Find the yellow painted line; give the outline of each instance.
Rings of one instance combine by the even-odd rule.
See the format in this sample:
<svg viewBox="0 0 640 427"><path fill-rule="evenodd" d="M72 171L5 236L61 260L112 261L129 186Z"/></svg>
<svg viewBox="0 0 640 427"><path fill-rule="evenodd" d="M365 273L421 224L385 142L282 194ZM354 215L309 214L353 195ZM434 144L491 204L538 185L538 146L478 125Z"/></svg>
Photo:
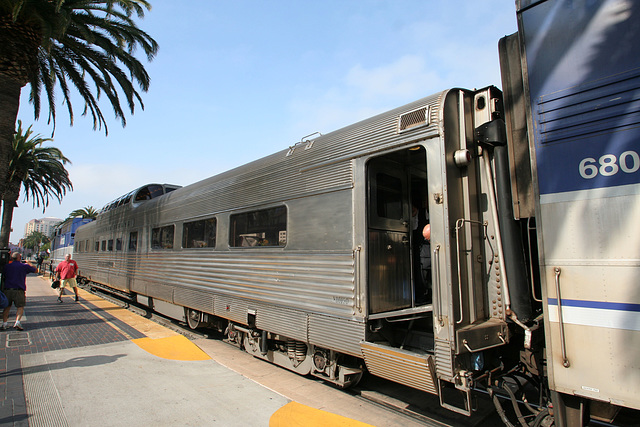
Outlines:
<svg viewBox="0 0 640 427"><path fill-rule="evenodd" d="M92 310L89 306L83 303L79 302L78 304L82 306L89 311L95 316L97 317L106 323L119 332L128 339L130 340L134 337L131 336L126 332L120 328L115 324L108 319L97 312Z"/></svg>
<svg viewBox="0 0 640 427"><path fill-rule="evenodd" d="M79 292L82 298L86 300L95 306L105 311L142 333L146 336L152 338L163 338L180 334L167 328L137 314L103 299L98 296L79 288ZM91 312L97 316L96 312L87 307ZM109 324L122 332L121 330L111 323ZM68 301L63 296L65 303ZM65 292L69 295L68 291Z"/></svg>
<svg viewBox="0 0 640 427"><path fill-rule="evenodd" d="M328 426L337 427L374 427L368 424L307 406L296 402L291 402L282 407L271 416L269 423L269 427L324 427Z"/></svg>
<svg viewBox="0 0 640 427"><path fill-rule="evenodd" d="M211 359L208 355L185 337L181 335L176 335L168 337L156 339L146 338L135 339L131 341L144 350L154 355L165 359L185 361L201 361Z"/></svg>

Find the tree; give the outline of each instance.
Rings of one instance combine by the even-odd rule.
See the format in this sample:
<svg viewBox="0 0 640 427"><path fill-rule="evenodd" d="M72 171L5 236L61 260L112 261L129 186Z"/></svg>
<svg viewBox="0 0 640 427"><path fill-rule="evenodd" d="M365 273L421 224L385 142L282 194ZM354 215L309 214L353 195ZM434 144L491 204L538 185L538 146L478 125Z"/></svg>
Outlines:
<svg viewBox="0 0 640 427"><path fill-rule="evenodd" d="M34 208L43 205L43 213L48 205L51 196L61 201L67 190L73 188L67 171L64 166L69 161L60 150L54 147L41 147L44 142L53 141L49 138L43 138L38 135L32 136L31 126L24 132L21 121L18 121L18 128L14 136L7 183L2 199L3 203L2 220L0 231L0 247L8 247L13 211L20 194L21 188L24 187L26 202L31 196Z"/></svg>
<svg viewBox="0 0 640 427"><path fill-rule="evenodd" d="M50 242L50 238L42 233L40 232L34 231L25 238L23 242L23 247L28 249L41 250L43 249L42 245Z"/></svg>
<svg viewBox="0 0 640 427"><path fill-rule="evenodd" d="M34 105L34 118L39 119L42 90L48 99L49 122L56 126L55 89L59 88L72 125L74 118L69 88L74 87L85 102L83 114L91 113L94 129L104 127L107 134L107 126L98 102L101 95L105 95L123 126L127 123L120 103L122 98L126 99L128 109L133 113L136 101L144 108L140 95L134 86L134 82L144 91L148 90L150 79L142 64L132 55L139 46L151 61L158 49L157 42L135 25L132 15L143 18L145 10L152 9L147 0L0 0L0 195L4 192L5 181L1 178L7 175L9 157L19 106L21 88L28 83L30 87L30 102Z"/></svg>
<svg viewBox="0 0 640 427"><path fill-rule="evenodd" d="M84 208L74 210L70 213L68 218L74 218L79 217L86 218L94 220L96 219L98 214L98 210L94 209L93 206L89 206Z"/></svg>

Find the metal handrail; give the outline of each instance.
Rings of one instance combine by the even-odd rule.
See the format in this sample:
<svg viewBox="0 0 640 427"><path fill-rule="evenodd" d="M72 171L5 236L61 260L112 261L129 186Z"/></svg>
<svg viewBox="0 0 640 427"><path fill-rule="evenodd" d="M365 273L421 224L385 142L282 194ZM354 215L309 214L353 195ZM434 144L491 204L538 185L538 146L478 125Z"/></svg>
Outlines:
<svg viewBox="0 0 640 427"><path fill-rule="evenodd" d="M555 282L557 299L558 315L561 349L563 362L563 366L566 368L570 367L570 363L567 356L566 347L564 327L563 321L562 308L560 289L560 278L561 270L558 266L554 268L555 276Z"/></svg>
<svg viewBox="0 0 640 427"><path fill-rule="evenodd" d="M442 301L440 293L441 290L440 281L441 276L440 271L440 246L439 244L434 248L433 252L435 264L436 279L434 283L437 284L438 293L437 296L435 294L431 297L436 300L438 309L437 317L439 323L442 327L444 324L442 313Z"/></svg>

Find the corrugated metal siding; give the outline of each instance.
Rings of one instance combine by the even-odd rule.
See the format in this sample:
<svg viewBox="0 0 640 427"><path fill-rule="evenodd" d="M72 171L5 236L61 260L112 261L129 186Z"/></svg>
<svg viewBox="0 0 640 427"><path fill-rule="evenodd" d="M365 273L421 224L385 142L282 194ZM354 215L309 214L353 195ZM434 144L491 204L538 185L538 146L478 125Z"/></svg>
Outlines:
<svg viewBox="0 0 640 427"><path fill-rule="evenodd" d="M437 372L438 378L446 379L450 381L454 377L453 368L453 358L451 346L450 342L445 340L435 339L435 353Z"/></svg>
<svg viewBox="0 0 640 427"><path fill-rule="evenodd" d="M176 257L171 253L153 253L139 261L133 287L137 288L136 282L140 280L153 283L178 284L181 289L189 288L194 289L203 288L217 295L223 295L307 311L325 313L343 317L353 317L355 313L354 260L353 252L318 253L285 253L281 251L243 250L231 252L196 251L192 254ZM166 294L152 295L158 297Z"/></svg>
<svg viewBox="0 0 640 427"><path fill-rule="evenodd" d="M154 285L147 288L147 295L156 298L169 302L173 302L173 292L174 288L173 286L161 283L154 283Z"/></svg>
<svg viewBox="0 0 640 427"><path fill-rule="evenodd" d="M214 313L214 301L215 297L212 291L205 287L192 287L192 288L176 285L174 286L173 302L178 305L198 310L203 312L210 313Z"/></svg>
<svg viewBox="0 0 640 427"><path fill-rule="evenodd" d="M248 321L248 315L249 301L239 298L235 298L228 295L222 295L214 298L214 315L225 318L237 323L246 324Z"/></svg>
<svg viewBox="0 0 640 427"><path fill-rule="evenodd" d="M364 340L366 326L364 322L353 321L315 314L309 315L309 323L308 327L310 343L322 347L335 350L355 356L360 357L360 342Z"/></svg>
<svg viewBox="0 0 640 427"><path fill-rule="evenodd" d="M438 394L432 370L433 362L431 357L426 355L422 357L418 356L414 353L391 347L366 342L362 344L362 354L368 370L374 375L384 378L433 394Z"/></svg>
<svg viewBox="0 0 640 427"><path fill-rule="evenodd" d="M275 332L296 340L304 342L308 342L307 319L308 315L301 311L289 310L267 305L259 305L256 310L256 327L260 329Z"/></svg>

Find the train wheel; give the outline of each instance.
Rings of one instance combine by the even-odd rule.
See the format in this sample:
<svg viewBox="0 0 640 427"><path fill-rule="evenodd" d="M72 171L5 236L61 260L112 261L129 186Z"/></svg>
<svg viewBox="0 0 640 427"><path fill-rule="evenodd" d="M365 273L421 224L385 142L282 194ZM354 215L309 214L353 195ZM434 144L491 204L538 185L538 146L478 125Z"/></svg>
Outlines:
<svg viewBox="0 0 640 427"><path fill-rule="evenodd" d="M202 312L189 308L185 309L186 313L185 314L189 328L194 330L204 325L202 321Z"/></svg>

